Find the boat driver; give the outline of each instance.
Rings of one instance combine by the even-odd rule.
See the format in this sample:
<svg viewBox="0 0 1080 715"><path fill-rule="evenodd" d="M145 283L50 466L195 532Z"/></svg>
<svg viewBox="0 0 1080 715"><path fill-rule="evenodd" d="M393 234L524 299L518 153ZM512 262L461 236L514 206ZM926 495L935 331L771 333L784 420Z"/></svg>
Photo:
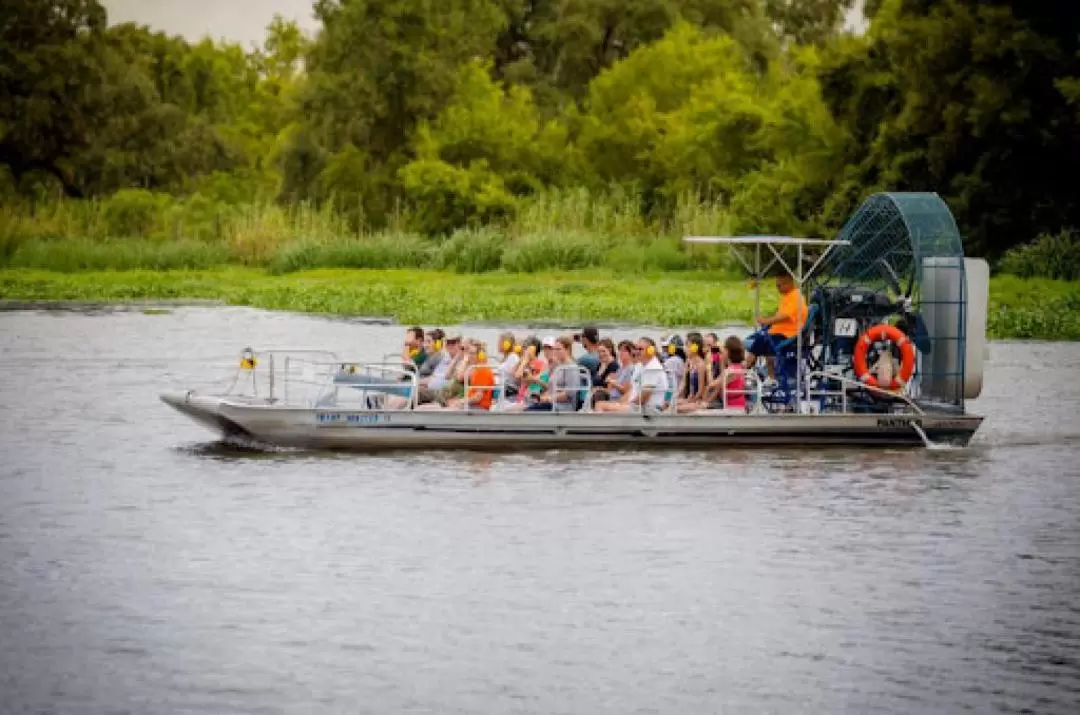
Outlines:
<svg viewBox="0 0 1080 715"><path fill-rule="evenodd" d="M758 316L756 322L763 327L767 327L771 338L756 332L747 348L746 367L751 368L755 365L758 358L764 356L772 357L774 354L773 341L779 342L797 336L807 318L807 306L791 275L783 273L774 279L779 296L776 314L767 317ZM769 370L772 374L772 364L770 360Z"/></svg>

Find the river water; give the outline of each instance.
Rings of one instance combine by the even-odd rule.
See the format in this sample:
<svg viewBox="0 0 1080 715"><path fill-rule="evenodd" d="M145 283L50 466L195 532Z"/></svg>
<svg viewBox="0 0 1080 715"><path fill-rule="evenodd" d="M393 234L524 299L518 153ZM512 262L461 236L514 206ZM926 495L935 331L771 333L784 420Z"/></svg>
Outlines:
<svg viewBox="0 0 1080 715"><path fill-rule="evenodd" d="M233 308L179 308L163 316L133 311L0 313L0 713L743 713L1080 712L1080 344L992 343L984 396L970 406L988 418L971 447L962 450L818 451L547 452L523 455L402 453L376 456L291 452L247 452L227 446L158 401L158 390L207 383L230 370L244 345L321 345L355 358L394 350L401 328Z"/></svg>

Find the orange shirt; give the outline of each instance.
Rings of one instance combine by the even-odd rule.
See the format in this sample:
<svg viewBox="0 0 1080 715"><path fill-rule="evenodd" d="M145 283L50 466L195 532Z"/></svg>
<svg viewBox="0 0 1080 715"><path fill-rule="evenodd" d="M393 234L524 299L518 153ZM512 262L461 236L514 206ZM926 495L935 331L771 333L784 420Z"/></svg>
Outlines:
<svg viewBox="0 0 1080 715"><path fill-rule="evenodd" d="M469 387L468 401L471 406L489 410L493 399L495 382L493 370L489 367L478 367L469 374Z"/></svg>
<svg viewBox="0 0 1080 715"><path fill-rule="evenodd" d="M782 317L779 321L770 326L769 333L793 338L801 329L807 318L807 306L799 290L794 288L786 293L780 295L777 312Z"/></svg>

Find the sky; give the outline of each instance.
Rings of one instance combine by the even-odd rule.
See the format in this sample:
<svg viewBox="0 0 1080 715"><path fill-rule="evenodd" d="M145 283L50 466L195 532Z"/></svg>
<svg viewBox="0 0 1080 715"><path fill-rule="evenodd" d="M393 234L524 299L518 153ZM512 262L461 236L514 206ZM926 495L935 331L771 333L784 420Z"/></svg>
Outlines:
<svg viewBox="0 0 1080 715"><path fill-rule="evenodd" d="M275 14L297 21L302 29L313 32L319 27L311 14L312 0L101 0L108 11L110 23L134 21L171 34L179 34L190 40L198 40L207 35L215 39L226 39L239 42L245 46L261 45L265 29ZM861 13L849 15L848 23L857 26L863 24L855 20ZM858 1L857 8L861 8L862 0Z"/></svg>
<svg viewBox="0 0 1080 715"><path fill-rule="evenodd" d="M312 33L318 26L311 13L312 0L101 0L108 12L110 24L132 21L172 34L179 34L190 40L198 40L207 35L215 39L226 39L239 42L246 46L261 45L266 27L276 14L297 21L302 28Z"/></svg>

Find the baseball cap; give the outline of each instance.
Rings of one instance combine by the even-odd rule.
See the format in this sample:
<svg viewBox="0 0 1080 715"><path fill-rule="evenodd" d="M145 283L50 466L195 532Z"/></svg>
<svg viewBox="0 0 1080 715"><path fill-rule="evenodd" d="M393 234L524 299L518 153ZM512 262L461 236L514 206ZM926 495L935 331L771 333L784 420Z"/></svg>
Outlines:
<svg viewBox="0 0 1080 715"><path fill-rule="evenodd" d="M556 338L553 336L546 336L542 342L542 347L554 347L557 342Z"/></svg>

